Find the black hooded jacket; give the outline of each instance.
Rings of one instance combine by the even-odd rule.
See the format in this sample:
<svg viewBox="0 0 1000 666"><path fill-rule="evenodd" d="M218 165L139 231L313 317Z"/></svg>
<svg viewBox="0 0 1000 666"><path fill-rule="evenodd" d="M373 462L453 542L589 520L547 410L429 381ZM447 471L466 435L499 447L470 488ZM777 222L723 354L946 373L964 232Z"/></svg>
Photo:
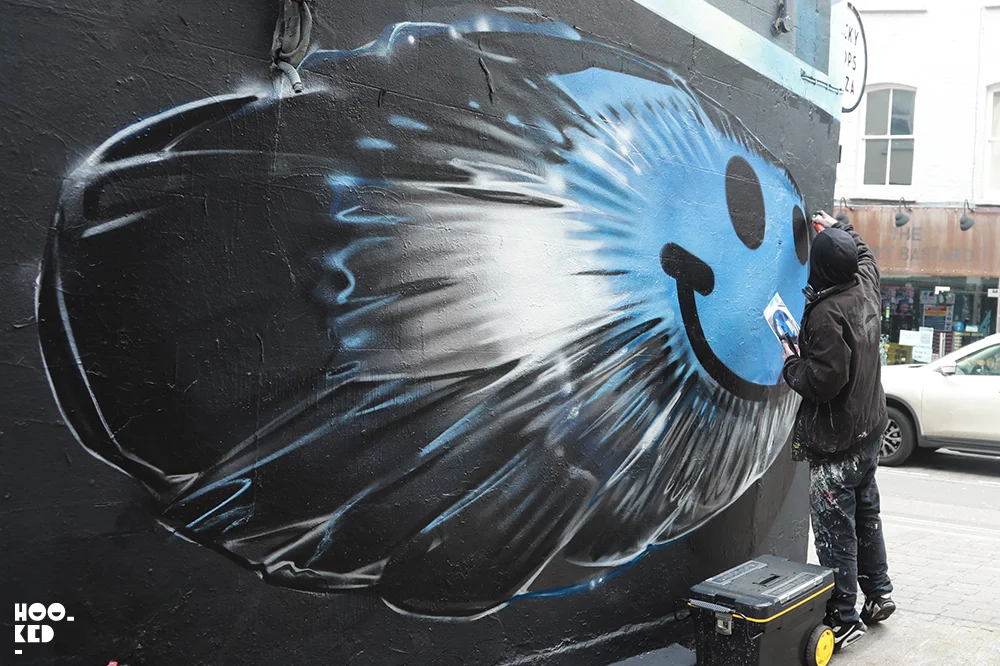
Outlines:
<svg viewBox="0 0 1000 666"><path fill-rule="evenodd" d="M885 397L881 383L880 340L880 274L873 253L849 224L840 223L819 234L810 253L810 273L806 307L800 337L800 355L789 356L782 372L786 383L803 398L796 420L793 442L805 450L806 458L815 461L842 458L881 436L888 423Z"/></svg>

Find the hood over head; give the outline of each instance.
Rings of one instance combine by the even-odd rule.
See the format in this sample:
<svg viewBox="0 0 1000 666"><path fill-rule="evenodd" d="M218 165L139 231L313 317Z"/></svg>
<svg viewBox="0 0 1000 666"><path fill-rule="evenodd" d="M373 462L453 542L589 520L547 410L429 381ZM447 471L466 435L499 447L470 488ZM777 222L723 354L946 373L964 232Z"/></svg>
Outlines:
<svg viewBox="0 0 1000 666"><path fill-rule="evenodd" d="M849 233L839 229L833 228L820 233L816 238L810 251L809 285L814 291L819 292L834 286L852 281L858 270L857 246Z"/></svg>

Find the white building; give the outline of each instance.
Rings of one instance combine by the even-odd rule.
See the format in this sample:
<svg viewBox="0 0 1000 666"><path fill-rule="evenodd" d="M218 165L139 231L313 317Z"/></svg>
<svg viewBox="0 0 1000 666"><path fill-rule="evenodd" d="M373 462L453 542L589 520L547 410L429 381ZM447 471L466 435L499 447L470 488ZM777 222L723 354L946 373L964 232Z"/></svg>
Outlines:
<svg viewBox="0 0 1000 666"><path fill-rule="evenodd" d="M891 342L899 341L899 332L924 326L936 328L935 352L945 351L997 330L997 292L1000 264L1000 0L855 0L867 37L867 90L856 110L843 115L835 196L847 201L847 215L875 250L883 273L883 332Z"/></svg>
<svg viewBox="0 0 1000 666"><path fill-rule="evenodd" d="M862 15L868 46L867 93L856 111L843 116L841 130L841 157L837 173L836 196L851 199L916 202L922 205L962 205L966 199L973 204L1000 204L1000 0L857 0L853 3Z"/></svg>

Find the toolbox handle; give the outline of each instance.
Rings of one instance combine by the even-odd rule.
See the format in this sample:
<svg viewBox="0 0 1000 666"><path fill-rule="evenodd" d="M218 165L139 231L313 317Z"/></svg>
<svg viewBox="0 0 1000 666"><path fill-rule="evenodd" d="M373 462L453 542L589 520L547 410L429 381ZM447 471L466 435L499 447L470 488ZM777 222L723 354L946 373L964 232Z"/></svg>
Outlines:
<svg viewBox="0 0 1000 666"><path fill-rule="evenodd" d="M738 615L734 610L724 606L694 599L689 600L689 604L693 607L718 613L722 613Z"/></svg>

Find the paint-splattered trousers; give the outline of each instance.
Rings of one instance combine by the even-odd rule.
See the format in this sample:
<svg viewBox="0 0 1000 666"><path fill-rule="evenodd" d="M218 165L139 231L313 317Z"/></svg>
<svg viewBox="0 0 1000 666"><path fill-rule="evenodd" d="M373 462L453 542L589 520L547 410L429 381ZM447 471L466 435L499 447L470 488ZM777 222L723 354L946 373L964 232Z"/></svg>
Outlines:
<svg viewBox="0 0 1000 666"><path fill-rule="evenodd" d="M810 495L811 513L817 553L820 564L835 571L835 588L828 606L828 617L848 623L860 620L856 607L858 584L866 597L889 595L893 590L889 579L885 544L880 516L880 498L875 476L881 442L877 439L843 461L810 463Z"/></svg>

